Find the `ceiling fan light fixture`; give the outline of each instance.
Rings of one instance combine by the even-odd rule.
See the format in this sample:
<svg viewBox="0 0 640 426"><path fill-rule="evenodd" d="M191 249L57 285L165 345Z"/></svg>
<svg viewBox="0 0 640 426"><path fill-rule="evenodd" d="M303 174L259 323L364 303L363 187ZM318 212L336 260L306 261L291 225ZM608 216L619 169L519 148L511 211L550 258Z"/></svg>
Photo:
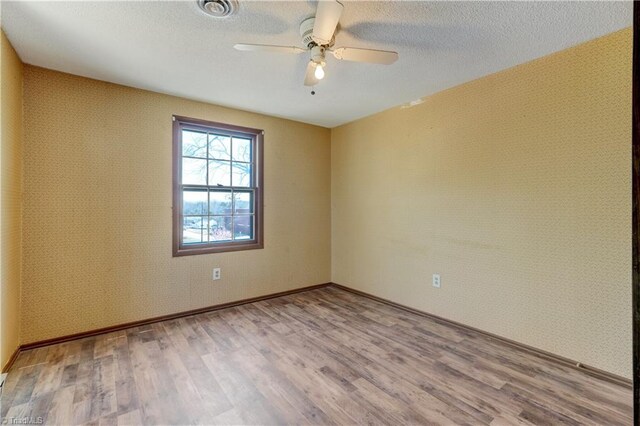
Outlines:
<svg viewBox="0 0 640 426"><path fill-rule="evenodd" d="M306 65L303 83L308 87L312 87L319 83L325 76L326 54L328 52L337 59L355 62L390 65L398 59L398 53L390 51L347 47L333 48L336 32L339 27L339 22L344 6L337 0L318 0L315 16L302 21L299 28L303 47L256 44L235 44L234 48L241 51L257 51L278 53L297 54L308 53L310 57Z"/></svg>
<svg viewBox="0 0 640 426"><path fill-rule="evenodd" d="M317 63L316 66L314 73L315 78L319 80L322 80L325 76L325 72L322 64L321 63Z"/></svg>
<svg viewBox="0 0 640 426"><path fill-rule="evenodd" d="M198 0L198 5L203 12L210 16L218 18L224 18L228 17L232 15L237 12L238 6L238 0Z"/></svg>

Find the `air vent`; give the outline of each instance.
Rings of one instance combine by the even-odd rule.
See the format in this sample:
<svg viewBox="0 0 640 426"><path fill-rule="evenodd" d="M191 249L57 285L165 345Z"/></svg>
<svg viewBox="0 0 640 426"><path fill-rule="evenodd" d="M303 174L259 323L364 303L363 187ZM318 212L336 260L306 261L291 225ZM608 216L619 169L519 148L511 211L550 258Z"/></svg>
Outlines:
<svg viewBox="0 0 640 426"><path fill-rule="evenodd" d="M214 17L218 18L222 18L230 16L236 12L238 8L238 4L237 0L198 0L198 4L201 9L207 14Z"/></svg>

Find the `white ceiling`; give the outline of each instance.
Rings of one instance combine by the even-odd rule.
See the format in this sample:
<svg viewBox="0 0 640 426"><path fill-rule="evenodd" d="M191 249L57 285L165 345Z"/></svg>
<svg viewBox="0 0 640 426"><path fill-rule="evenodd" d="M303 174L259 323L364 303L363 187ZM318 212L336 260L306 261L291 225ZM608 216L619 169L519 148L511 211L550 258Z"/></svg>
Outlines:
<svg viewBox="0 0 640 426"><path fill-rule="evenodd" d="M23 61L34 65L116 83L325 126L333 127L580 43L631 25L633 2L494 2L346 1L335 45L399 51L400 60L389 66L342 62L328 58L327 76L316 88L317 94L313 97L302 83L308 57L242 52L232 49L235 43L300 45L299 23L315 12L315 1L240 1L238 14L221 21L203 14L194 1L58 2L2 1L2 26Z"/></svg>

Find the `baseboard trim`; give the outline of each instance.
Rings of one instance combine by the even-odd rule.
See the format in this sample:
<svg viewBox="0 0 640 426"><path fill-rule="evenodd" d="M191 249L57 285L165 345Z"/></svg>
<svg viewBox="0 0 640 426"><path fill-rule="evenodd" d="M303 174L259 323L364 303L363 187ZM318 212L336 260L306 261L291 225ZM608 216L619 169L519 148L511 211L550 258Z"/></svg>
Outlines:
<svg viewBox="0 0 640 426"><path fill-rule="evenodd" d="M501 336L455 321L417 309L368 293L336 283L324 283L296 289L220 304L121 324L34 342L22 345L16 349L2 370L2 374L9 371L21 351L28 350L98 335L124 330L130 328L214 311L227 308L285 296L327 287L332 287L374 300L385 304L459 328L486 336L515 348L539 357L580 371L590 375L628 388L632 388L632 381L624 377L593 367Z"/></svg>
<svg viewBox="0 0 640 426"><path fill-rule="evenodd" d="M113 332L144 325L200 314L251 303L276 298L307 291L323 288L331 285L331 283L324 283L305 287L266 295L234 301L176 313L135 321L102 328L87 331L63 336L34 342L21 345L12 358L11 364L19 352L51 345L94 336Z"/></svg>
<svg viewBox="0 0 640 426"><path fill-rule="evenodd" d="M510 346L541 358L575 369L590 375L630 389L632 388L632 380L626 378L570 359L562 356L551 353L492 333L423 311L368 293L335 283L330 283L333 287L361 296L422 316L456 327L483 335L506 344Z"/></svg>
<svg viewBox="0 0 640 426"><path fill-rule="evenodd" d="M20 347L17 347L7 362L4 366L1 371L1 373L6 373L12 366L16 360L18 356L21 349Z"/></svg>

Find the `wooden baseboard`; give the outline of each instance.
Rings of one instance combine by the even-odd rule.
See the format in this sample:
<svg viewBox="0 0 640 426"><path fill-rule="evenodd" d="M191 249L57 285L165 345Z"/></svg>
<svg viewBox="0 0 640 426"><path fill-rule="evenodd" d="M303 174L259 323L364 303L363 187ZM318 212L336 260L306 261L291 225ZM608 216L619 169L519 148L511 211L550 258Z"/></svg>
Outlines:
<svg viewBox="0 0 640 426"><path fill-rule="evenodd" d="M630 389L632 386L632 380L579 362L519 342L464 324L404 305L358 290L331 282L331 286L345 291L377 301L412 313L430 318L439 322L486 336L515 348L544 359L572 368L576 369L590 375L625 387Z"/></svg>
<svg viewBox="0 0 640 426"><path fill-rule="evenodd" d="M12 366L17 358L19 353L21 349L20 347L17 347L7 362L4 366L1 371L1 373L6 373Z"/></svg>
<svg viewBox="0 0 640 426"><path fill-rule="evenodd" d="M255 302L289 295L322 288L329 286L374 300L385 304L459 328L486 336L533 355L576 369L585 373L631 389L632 381L624 377L593 367L578 362L507 338L495 334L410 307L358 290L335 283L325 283L292 290L200 308L112 326L30 343L22 345L16 350L2 370L3 373L9 370L17 358L18 354L22 351L98 335L154 323L213 311Z"/></svg>
<svg viewBox="0 0 640 426"><path fill-rule="evenodd" d="M196 309L130 322L102 328L87 331L63 336L34 342L21 345L13 357L17 356L17 352L65 342L118 331L130 328L154 323L218 310L275 298L326 287L331 285L331 283L325 283L316 285L250 298L240 300Z"/></svg>

